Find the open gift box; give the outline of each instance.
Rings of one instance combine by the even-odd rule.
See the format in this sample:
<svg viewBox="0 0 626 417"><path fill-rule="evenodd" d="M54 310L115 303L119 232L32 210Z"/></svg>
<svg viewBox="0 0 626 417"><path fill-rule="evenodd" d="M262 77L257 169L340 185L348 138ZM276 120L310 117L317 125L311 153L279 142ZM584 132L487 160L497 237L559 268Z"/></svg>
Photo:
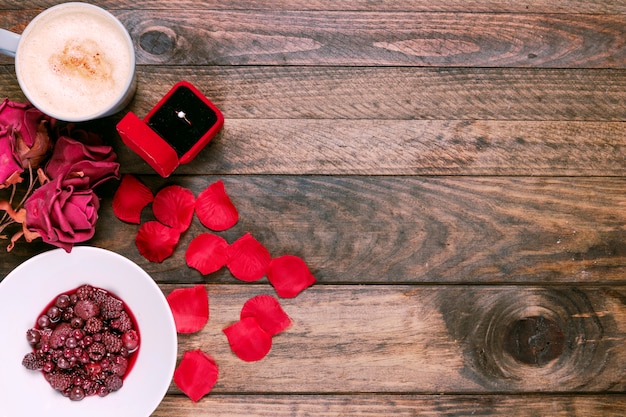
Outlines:
<svg viewBox="0 0 626 417"><path fill-rule="evenodd" d="M181 81L174 86L142 120L130 111L117 125L117 129L124 143L147 162L161 177L168 177L179 165L188 163L201 151L222 128L224 123L224 118L220 110L203 95L200 91L187 81Z"/></svg>

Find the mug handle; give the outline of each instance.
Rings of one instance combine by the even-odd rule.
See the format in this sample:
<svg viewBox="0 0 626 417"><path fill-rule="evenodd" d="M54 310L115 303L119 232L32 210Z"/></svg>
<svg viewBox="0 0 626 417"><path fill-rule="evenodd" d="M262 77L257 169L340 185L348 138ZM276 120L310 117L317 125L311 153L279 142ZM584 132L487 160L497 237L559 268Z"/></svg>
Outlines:
<svg viewBox="0 0 626 417"><path fill-rule="evenodd" d="M13 57L15 57L17 49L21 35L15 33L4 29L0 29L0 53Z"/></svg>

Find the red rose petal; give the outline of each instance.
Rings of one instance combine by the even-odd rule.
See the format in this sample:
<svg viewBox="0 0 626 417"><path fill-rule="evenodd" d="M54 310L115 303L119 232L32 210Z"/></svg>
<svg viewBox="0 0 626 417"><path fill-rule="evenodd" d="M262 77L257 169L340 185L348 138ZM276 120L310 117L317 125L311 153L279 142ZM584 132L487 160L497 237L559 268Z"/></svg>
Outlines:
<svg viewBox="0 0 626 417"><path fill-rule="evenodd" d="M160 190L155 196L152 207L154 215L160 222L182 232L186 230L190 225L193 217L195 204L195 196L189 189L176 185L170 185Z"/></svg>
<svg viewBox="0 0 626 417"><path fill-rule="evenodd" d="M232 351L241 359L248 362L258 361L265 357L270 350L272 343L272 339L271 335L261 328L255 318L251 317L247 317L222 330L228 339Z"/></svg>
<svg viewBox="0 0 626 417"><path fill-rule="evenodd" d="M180 236L180 232L161 223L156 221L149 221L141 225L137 234L135 241L137 247L142 256L152 262L161 262L173 254L175 248L179 241Z"/></svg>
<svg viewBox="0 0 626 417"><path fill-rule="evenodd" d="M192 351L186 351L174 373L174 382L192 401L196 402L209 393L217 381L219 372L219 368L213 358L199 349Z"/></svg>
<svg viewBox="0 0 626 417"><path fill-rule="evenodd" d="M256 319L260 327L272 336L273 336L287 329L291 324L291 320L281 306L277 299L269 295L260 295L252 298L247 301L242 308L240 318L243 319L248 317L252 317Z"/></svg>
<svg viewBox="0 0 626 417"><path fill-rule="evenodd" d="M125 174L122 179L114 195L112 205L113 211L117 218L125 222L139 224L142 210L153 201L154 197L152 191L141 181L131 174Z"/></svg>
<svg viewBox="0 0 626 417"><path fill-rule="evenodd" d="M271 260L271 256L268 250L248 233L247 233L229 246L227 266L234 277L243 281L250 282L261 279L266 273Z"/></svg>
<svg viewBox="0 0 626 417"><path fill-rule="evenodd" d="M238 220L238 212L234 205L227 194L224 186L223 181L219 180L210 185L203 191L199 195L196 201L196 214L201 223L206 227L215 231L223 231L235 225Z"/></svg>
<svg viewBox="0 0 626 417"><path fill-rule="evenodd" d="M207 293L203 285L198 285L190 288L182 288L174 289L166 298L172 312L178 333L194 333L200 331L205 325L209 318L209 302Z"/></svg>
<svg viewBox="0 0 626 417"><path fill-rule="evenodd" d="M314 284L316 280L306 264L301 258L291 255L285 255L271 260L267 273L268 279L275 289L278 295L283 298L292 298L298 295L301 291Z"/></svg>
<svg viewBox="0 0 626 417"><path fill-rule="evenodd" d="M186 259L187 265L200 271L204 276L217 271L226 265L228 248L228 244L226 240L219 236L209 233L203 233L194 238L190 243L186 252Z"/></svg>

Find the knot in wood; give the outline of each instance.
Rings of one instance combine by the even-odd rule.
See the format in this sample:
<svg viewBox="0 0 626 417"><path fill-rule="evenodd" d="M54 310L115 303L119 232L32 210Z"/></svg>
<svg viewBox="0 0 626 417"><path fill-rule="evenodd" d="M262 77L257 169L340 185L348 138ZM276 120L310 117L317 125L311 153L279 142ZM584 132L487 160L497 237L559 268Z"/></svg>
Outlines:
<svg viewBox="0 0 626 417"><path fill-rule="evenodd" d="M166 30L151 29L141 34L139 41L141 48L152 55L162 55L171 53L175 47L176 41L172 33Z"/></svg>
<svg viewBox="0 0 626 417"><path fill-rule="evenodd" d="M521 363L543 366L559 357L563 351L564 341L564 335L563 331L555 321L541 316L534 316L521 319L513 323L504 340L506 352Z"/></svg>

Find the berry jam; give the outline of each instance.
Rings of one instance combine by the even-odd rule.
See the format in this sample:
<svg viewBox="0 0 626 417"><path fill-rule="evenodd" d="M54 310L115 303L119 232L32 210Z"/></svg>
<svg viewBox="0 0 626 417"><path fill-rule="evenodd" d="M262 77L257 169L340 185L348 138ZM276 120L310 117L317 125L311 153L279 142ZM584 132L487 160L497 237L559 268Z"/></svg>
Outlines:
<svg viewBox="0 0 626 417"><path fill-rule="evenodd" d="M22 363L27 369L40 371L52 387L71 400L78 401L86 397L96 395L103 397L120 389L123 385L123 380L133 367L139 348L139 331L135 318L122 300L104 289L88 285L84 285L74 290L60 294L51 301L37 318L36 325L26 332L26 340L33 347L33 351L25 355Z"/></svg>

